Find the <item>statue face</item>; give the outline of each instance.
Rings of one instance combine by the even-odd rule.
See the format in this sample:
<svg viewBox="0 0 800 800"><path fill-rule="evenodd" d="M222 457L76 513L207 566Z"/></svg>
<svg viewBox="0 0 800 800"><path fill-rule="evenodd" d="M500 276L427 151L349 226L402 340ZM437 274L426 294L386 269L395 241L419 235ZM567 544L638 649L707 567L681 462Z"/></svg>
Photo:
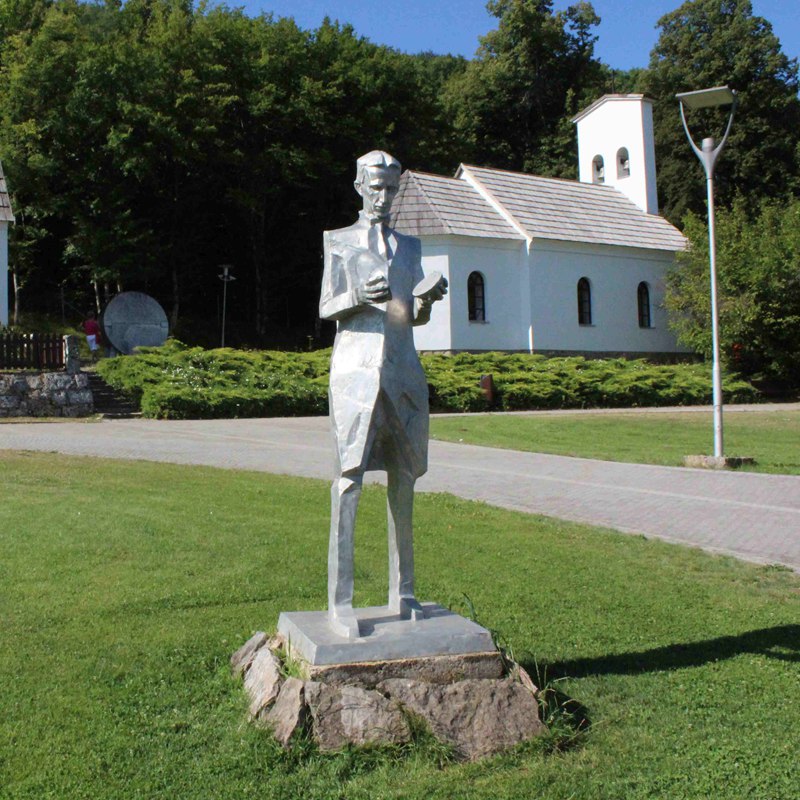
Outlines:
<svg viewBox="0 0 800 800"><path fill-rule="evenodd" d="M365 168L362 173L361 182L357 181L355 185L356 189L363 199L363 208L369 220L384 221L388 219L393 201L398 191L400 175L398 169L379 166Z"/></svg>

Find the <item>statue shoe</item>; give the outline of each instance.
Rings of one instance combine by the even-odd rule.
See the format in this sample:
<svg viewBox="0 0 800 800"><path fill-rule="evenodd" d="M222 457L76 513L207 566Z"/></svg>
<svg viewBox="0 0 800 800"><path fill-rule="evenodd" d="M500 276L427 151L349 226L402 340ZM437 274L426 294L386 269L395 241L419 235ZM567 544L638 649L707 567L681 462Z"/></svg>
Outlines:
<svg viewBox="0 0 800 800"><path fill-rule="evenodd" d="M332 630L338 635L344 638L353 639L360 637L359 622L351 609L333 612L329 612L329 624Z"/></svg>
<svg viewBox="0 0 800 800"><path fill-rule="evenodd" d="M424 620L424 611L420 603L413 597L401 597L398 604L391 604L394 611L399 612L401 619L416 621Z"/></svg>

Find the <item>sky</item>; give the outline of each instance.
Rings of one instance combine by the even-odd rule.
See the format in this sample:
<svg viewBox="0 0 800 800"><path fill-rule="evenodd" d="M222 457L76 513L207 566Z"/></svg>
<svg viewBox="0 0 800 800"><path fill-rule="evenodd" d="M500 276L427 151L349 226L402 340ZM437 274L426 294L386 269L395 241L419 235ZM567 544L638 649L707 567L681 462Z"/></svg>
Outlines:
<svg viewBox="0 0 800 800"><path fill-rule="evenodd" d="M410 53L426 51L457 54L472 58L479 43L477 38L495 27L497 20L487 13L485 0L401 0L394 2L375 0L235 0L228 0L229 5L238 6L241 1L248 13L272 12L277 16L292 16L302 29L317 28L326 15L343 23L350 23L358 34L376 43L388 45ZM657 39L656 23L662 15L678 7L682 0L591 0L602 21L596 32L599 38L595 48L596 56L612 68L625 69L647 66L650 52ZM797 0L753 0L754 13L770 20L787 56L800 58L800 15ZM555 8L559 10L571 5L575 0L555 0Z"/></svg>

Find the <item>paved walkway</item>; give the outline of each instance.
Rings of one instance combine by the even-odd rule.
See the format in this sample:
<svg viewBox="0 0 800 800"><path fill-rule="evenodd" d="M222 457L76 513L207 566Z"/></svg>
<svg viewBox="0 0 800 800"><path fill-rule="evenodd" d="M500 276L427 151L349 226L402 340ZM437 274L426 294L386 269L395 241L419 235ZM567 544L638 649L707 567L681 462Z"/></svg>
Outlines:
<svg viewBox="0 0 800 800"><path fill-rule="evenodd" d="M697 470L630 464L538 454L431 441L429 473L417 483L420 491L442 491L512 509L607 526L623 531L639 533L763 563L781 563L800 571L800 477ZM190 421L115 420L96 423L0 424L0 449L33 450L246 469L330 479L332 464L327 418Z"/></svg>

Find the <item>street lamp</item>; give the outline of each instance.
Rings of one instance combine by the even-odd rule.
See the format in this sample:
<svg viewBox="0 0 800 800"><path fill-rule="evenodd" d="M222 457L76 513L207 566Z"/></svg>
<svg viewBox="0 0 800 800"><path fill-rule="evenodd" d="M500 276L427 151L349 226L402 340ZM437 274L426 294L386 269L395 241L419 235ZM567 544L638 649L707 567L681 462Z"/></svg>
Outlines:
<svg viewBox="0 0 800 800"><path fill-rule="evenodd" d="M737 103L737 94L727 86L723 86L677 94L683 126L692 148L704 167L706 175L707 189L710 264L713 363L712 370L714 437L714 458L723 459L722 389L719 350L718 310L717 293L713 173L717 159L728 139ZM731 105L730 115L722 141L716 147L713 137L704 138L699 148L693 140L686 121L685 108L692 110L717 107Z"/></svg>
<svg viewBox="0 0 800 800"><path fill-rule="evenodd" d="M221 336L221 347L225 347L225 327L226 315L227 293L227 287L228 283L237 279L229 273L233 265L225 264L219 266L223 271L218 275L219 279L223 281L223 300L222 313Z"/></svg>

